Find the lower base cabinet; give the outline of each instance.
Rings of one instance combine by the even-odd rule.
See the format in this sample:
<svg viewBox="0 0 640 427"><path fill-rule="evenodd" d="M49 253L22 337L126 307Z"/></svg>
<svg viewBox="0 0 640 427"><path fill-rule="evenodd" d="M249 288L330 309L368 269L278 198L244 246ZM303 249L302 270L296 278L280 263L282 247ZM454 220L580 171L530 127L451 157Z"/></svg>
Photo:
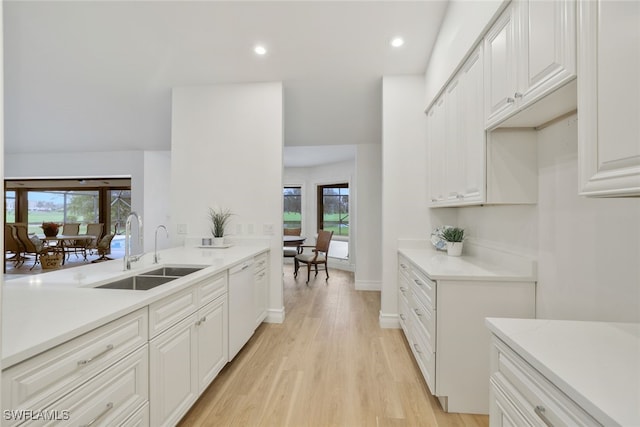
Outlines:
<svg viewBox="0 0 640 427"><path fill-rule="evenodd" d="M502 341L494 335L491 346L490 409L490 427L525 426L601 426L598 422Z"/></svg>
<svg viewBox="0 0 640 427"><path fill-rule="evenodd" d="M210 384L227 362L228 354L227 348L228 339L226 295L223 295L150 341L150 393L151 409L150 426L171 426L176 424L189 409L204 389Z"/></svg>
<svg viewBox="0 0 640 427"><path fill-rule="evenodd" d="M489 414L489 356L486 350L491 343L484 323L486 317L508 317L531 318L535 317L535 282L527 281L465 280L431 280L428 274L404 256L399 255L399 300L400 322L414 357L432 394L438 398L444 410L450 412Z"/></svg>

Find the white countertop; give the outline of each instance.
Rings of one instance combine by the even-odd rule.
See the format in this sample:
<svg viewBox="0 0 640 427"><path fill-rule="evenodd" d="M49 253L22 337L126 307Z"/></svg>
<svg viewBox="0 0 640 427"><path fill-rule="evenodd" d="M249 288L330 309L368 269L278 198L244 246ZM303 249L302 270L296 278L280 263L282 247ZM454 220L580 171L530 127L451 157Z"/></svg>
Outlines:
<svg viewBox="0 0 640 427"><path fill-rule="evenodd" d="M226 269L269 249L266 244L245 244L223 249L213 248L173 248L160 251L160 264L206 266L206 268L190 275L146 291L106 289L92 289L95 285L120 277L135 275L158 266L152 263L153 254L145 254L140 261L132 264L132 270L124 272L122 259L93 264L9 280L3 283L2 306L2 368L5 369L24 360L169 295L183 288L185 284Z"/></svg>
<svg viewBox="0 0 640 427"><path fill-rule="evenodd" d="M512 254L503 253L491 258L484 258L472 255L465 255L458 257L448 256L446 251L438 251L429 244L422 247L399 248L399 253L405 256L417 266L433 280L473 280L484 281L488 280L495 281L536 281L535 263L530 259ZM489 253L489 248L484 251Z"/></svg>
<svg viewBox="0 0 640 427"><path fill-rule="evenodd" d="M490 330L579 405L605 426L640 426L640 323L617 323L578 321L531 319L492 319L487 319L487 324Z"/></svg>

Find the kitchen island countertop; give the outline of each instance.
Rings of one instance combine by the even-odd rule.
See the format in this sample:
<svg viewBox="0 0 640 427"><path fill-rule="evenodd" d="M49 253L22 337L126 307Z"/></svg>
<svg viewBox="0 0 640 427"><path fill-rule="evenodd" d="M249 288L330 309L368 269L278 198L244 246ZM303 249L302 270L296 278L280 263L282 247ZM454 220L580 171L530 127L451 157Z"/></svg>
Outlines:
<svg viewBox="0 0 640 427"><path fill-rule="evenodd" d="M194 281L227 269L270 249L266 244L245 244L223 249L178 247L160 251L160 264L152 264L153 254L145 254L139 262L132 263L132 270L124 271L122 259L87 265L13 279L4 282L2 298L2 368L5 369L35 355L179 291ZM117 278L139 274L165 264L203 266L202 270L146 291L107 289L94 289L95 286Z"/></svg>

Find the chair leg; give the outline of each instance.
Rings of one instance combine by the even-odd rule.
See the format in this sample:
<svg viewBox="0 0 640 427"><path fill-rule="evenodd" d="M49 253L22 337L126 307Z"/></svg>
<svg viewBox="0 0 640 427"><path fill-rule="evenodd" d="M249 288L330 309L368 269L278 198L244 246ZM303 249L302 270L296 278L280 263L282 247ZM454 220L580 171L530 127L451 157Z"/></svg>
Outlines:
<svg viewBox="0 0 640 427"><path fill-rule="evenodd" d="M294 278L298 278L297 277L299 266L299 262L297 258L294 258Z"/></svg>
<svg viewBox="0 0 640 427"><path fill-rule="evenodd" d="M325 262L324 264L325 266L326 278L325 280L327 281L329 277L328 267L328 263Z"/></svg>
<svg viewBox="0 0 640 427"><path fill-rule="evenodd" d="M315 276L317 276L318 272L318 264L316 263L314 264L315 272Z"/></svg>
<svg viewBox="0 0 640 427"><path fill-rule="evenodd" d="M311 264L307 263L307 280L306 282L308 285L310 278Z"/></svg>

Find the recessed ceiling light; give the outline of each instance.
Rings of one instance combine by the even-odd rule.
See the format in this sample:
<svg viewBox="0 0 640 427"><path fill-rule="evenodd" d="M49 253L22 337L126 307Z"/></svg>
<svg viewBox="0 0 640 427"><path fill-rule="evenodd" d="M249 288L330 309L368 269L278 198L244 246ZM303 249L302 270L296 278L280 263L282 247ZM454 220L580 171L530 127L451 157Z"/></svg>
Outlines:
<svg viewBox="0 0 640 427"><path fill-rule="evenodd" d="M256 45L254 49L254 52L258 55L264 55L267 53L267 49L264 46L260 45Z"/></svg>
<svg viewBox="0 0 640 427"><path fill-rule="evenodd" d="M403 45L404 43L404 42L403 38L400 37L396 37L391 40L391 45L394 47L399 47Z"/></svg>

